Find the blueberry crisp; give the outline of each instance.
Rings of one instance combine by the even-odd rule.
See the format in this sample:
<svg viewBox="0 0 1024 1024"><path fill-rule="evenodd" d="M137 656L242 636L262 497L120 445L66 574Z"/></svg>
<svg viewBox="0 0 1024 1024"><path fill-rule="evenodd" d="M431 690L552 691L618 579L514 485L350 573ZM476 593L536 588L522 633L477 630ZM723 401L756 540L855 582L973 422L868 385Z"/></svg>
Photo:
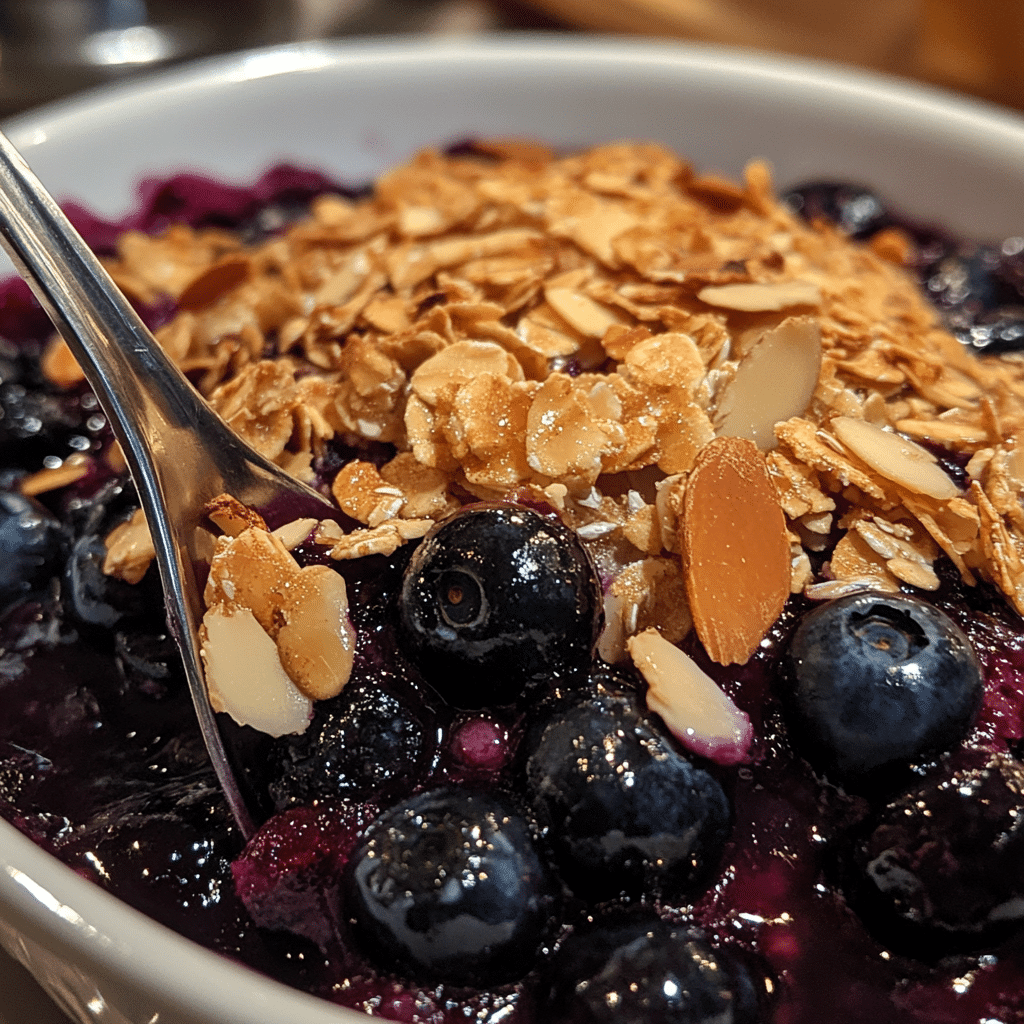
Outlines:
<svg viewBox="0 0 1024 1024"><path fill-rule="evenodd" d="M76 364L19 282L4 284L0 337L0 815L78 872L186 936L294 986L376 1017L422 1024L768 1024L1024 1023L1024 239L977 245L905 218L859 184L812 182L776 198L767 166L751 162L740 182L701 172L657 144L619 143L565 156L528 141L477 141L417 156L361 191L285 166L243 190L184 175L152 188L130 222L106 226L78 210L79 224L164 347L208 401L249 444L332 500L319 520L221 497L207 507L210 551L201 642L210 701L261 826L242 837L216 786L165 620L151 539L118 448Z"/></svg>

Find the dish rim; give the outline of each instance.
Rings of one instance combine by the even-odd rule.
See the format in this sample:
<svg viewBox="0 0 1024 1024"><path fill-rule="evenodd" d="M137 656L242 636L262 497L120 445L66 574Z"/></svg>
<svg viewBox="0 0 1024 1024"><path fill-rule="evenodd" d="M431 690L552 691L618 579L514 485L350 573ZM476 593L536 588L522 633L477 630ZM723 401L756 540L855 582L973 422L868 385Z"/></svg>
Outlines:
<svg viewBox="0 0 1024 1024"><path fill-rule="evenodd" d="M724 47L611 36L510 33L506 35L433 40L420 37L397 37L287 44L206 59L144 75L126 82L105 85L9 119L2 126L30 161L33 152L61 131L83 132L96 125L109 124L144 106L151 114L188 97L263 78L324 73L359 74L386 66L406 74L471 74L500 67L505 74L518 66L547 72L584 66L621 78L695 82L729 80L740 90L764 89L768 82L785 96L825 94L876 120L881 110L910 116L916 130L968 138L1004 159L1024 164L1024 116L998 106L910 81L819 61ZM220 957L152 920L78 875L0 819L0 917L9 928L77 963L85 962L100 975L148 994L160 1003L203 1014L222 1024L251 1024L257 1013L302 1014L307 1024L366 1020L363 1015L317 999ZM203 976L210 972L225 985L203 985L183 993L179 978ZM245 990L246 1002L240 1006L231 993Z"/></svg>

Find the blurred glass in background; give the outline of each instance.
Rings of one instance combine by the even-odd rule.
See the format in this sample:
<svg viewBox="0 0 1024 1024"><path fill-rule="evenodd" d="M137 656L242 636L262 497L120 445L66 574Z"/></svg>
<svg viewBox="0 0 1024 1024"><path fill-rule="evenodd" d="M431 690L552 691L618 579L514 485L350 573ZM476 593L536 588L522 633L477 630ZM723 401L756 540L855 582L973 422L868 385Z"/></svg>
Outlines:
<svg viewBox="0 0 1024 1024"><path fill-rule="evenodd" d="M0 0L0 111L9 112L143 69L203 55L291 39L295 29L295 10L291 0L71 0Z"/></svg>

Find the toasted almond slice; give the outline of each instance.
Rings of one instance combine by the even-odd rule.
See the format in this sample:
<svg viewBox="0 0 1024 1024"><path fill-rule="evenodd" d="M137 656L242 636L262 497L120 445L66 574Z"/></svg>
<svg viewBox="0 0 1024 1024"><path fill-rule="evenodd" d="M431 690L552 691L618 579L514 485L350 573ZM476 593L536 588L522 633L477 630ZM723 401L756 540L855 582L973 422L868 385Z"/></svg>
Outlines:
<svg viewBox="0 0 1024 1024"><path fill-rule="evenodd" d="M58 335L54 335L50 340L44 350L40 363L41 369L45 378L62 388L70 388L80 383L84 378L84 374L64 340Z"/></svg>
<svg viewBox="0 0 1024 1024"><path fill-rule="evenodd" d="M302 518L283 524L272 532L277 539L290 551L302 544L318 526L318 520L311 518Z"/></svg>
<svg viewBox="0 0 1024 1024"><path fill-rule="evenodd" d="M235 538L219 538L204 593L204 601L208 607L223 605L246 608L252 612L264 630L272 634L276 631L276 612L286 598L290 581L299 571L298 565L280 541L265 530L248 528Z"/></svg>
<svg viewBox="0 0 1024 1024"><path fill-rule="evenodd" d="M248 725L274 737L305 731L311 719L312 702L297 689L282 666L276 645L248 609L217 607L208 610L204 616L201 637L201 650L211 704L215 711L226 712L241 725Z"/></svg>
<svg viewBox="0 0 1024 1024"><path fill-rule="evenodd" d="M688 596L697 633L711 658L719 664L746 663L781 612L790 591L790 549L782 508L763 456L751 440L739 438L715 438L702 449L687 483L681 537Z"/></svg>
<svg viewBox="0 0 1024 1024"><path fill-rule="evenodd" d="M204 510L211 521L221 529L227 536L236 537L249 527L267 530L267 524L256 510L244 505L232 496L225 493L218 496L206 504Z"/></svg>
<svg viewBox="0 0 1024 1024"><path fill-rule="evenodd" d="M774 283L739 283L707 286L698 292L698 298L705 303L716 307L748 312L775 311L803 305L818 306L821 302L821 295L817 286L810 282L793 280Z"/></svg>
<svg viewBox="0 0 1024 1024"><path fill-rule="evenodd" d="M315 565L302 569L295 577L289 589L287 602L279 609L284 622L277 631L276 640L281 663L288 675L305 695L316 700L328 699L340 693L351 675L356 636L348 616L348 605L345 579L329 566Z"/></svg>
<svg viewBox="0 0 1024 1024"><path fill-rule="evenodd" d="M590 298L572 289L566 288L548 287L544 293L548 302L570 325L583 334L592 337L601 338L610 326L617 324L622 324L622 320L613 311Z"/></svg>
<svg viewBox="0 0 1024 1024"><path fill-rule="evenodd" d="M895 424L896 429L905 434L943 444L950 444L967 446L983 444L989 435L982 424L969 424L952 420L929 419L925 420L911 419L900 419Z"/></svg>
<svg viewBox="0 0 1024 1024"><path fill-rule="evenodd" d="M523 380L523 372L516 360L501 346L493 342L466 340L453 343L428 359L419 366L408 383L414 395L431 406L436 405L440 390L453 384L459 386L486 372L495 373L513 380Z"/></svg>
<svg viewBox="0 0 1024 1024"><path fill-rule="evenodd" d="M700 755L725 765L735 764L748 758L753 732L749 718L684 652L661 636L656 629L650 628L626 641L633 662L648 683L647 704L650 710L660 715L669 729L682 745Z"/></svg>
<svg viewBox="0 0 1024 1024"><path fill-rule="evenodd" d="M248 258L232 254L204 269L185 287L178 298L179 309L194 311L203 310L214 304L218 299L250 278L251 266Z"/></svg>
<svg viewBox="0 0 1024 1024"><path fill-rule="evenodd" d="M105 575L117 577L131 584L139 583L155 557L155 550L143 509L137 509L128 521L121 523L112 530L105 540L106 552L102 566L102 570Z"/></svg>
<svg viewBox="0 0 1024 1024"><path fill-rule="evenodd" d="M831 430L839 441L870 467L886 478L911 490L939 500L949 500L960 493L952 480L938 464L934 456L921 446L864 420L848 417L836 417L831 422Z"/></svg>
<svg viewBox="0 0 1024 1024"><path fill-rule="evenodd" d="M68 486L87 475L93 464L92 457L83 453L76 453L67 457L60 466L42 469L21 478L16 485L22 494L30 497Z"/></svg>
<svg viewBox="0 0 1024 1024"><path fill-rule="evenodd" d="M718 404L716 435L749 438L763 451L774 449L778 442L774 432L775 424L805 414L818 381L821 367L821 332L817 321L809 317L789 317L776 327L766 332L742 360L733 378L726 384Z"/></svg>

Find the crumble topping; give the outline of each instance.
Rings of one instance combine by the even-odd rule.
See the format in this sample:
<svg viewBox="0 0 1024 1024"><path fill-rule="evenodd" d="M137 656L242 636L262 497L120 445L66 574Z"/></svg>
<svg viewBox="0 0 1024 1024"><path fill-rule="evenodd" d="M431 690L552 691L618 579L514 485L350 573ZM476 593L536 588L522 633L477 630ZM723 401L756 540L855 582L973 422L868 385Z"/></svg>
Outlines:
<svg viewBox="0 0 1024 1024"><path fill-rule="evenodd" d="M457 156L427 151L381 178L369 199L323 196L305 220L250 250L224 231L174 228L158 239L126 234L109 266L119 284L143 302L169 296L179 309L157 338L244 439L297 477L310 481L330 440L388 442L398 453L381 467L368 460L345 465L330 483L339 505L362 526L346 535L332 522L314 527L312 537L338 559L391 553L466 501L515 497L547 502L587 541L608 584L602 655L624 658L626 640L656 623L671 640L690 629L686 569L679 539L689 476L715 436L744 436L754 444L782 508L767 544L788 554L788 591L825 598L855 587L936 589L935 560L944 553L968 583L988 579L1024 614L1024 469L1018 440L1024 427L1024 361L965 353L904 270L912 243L895 228L859 245L826 224L805 224L774 199L767 165L752 162L739 184L704 174L656 144L618 143L559 158L539 146L498 141ZM937 449L966 461L969 486L962 492L934 458ZM75 377L58 341L44 364L60 384ZM823 575L812 575L811 554L832 550Z"/></svg>
<svg viewBox="0 0 1024 1024"><path fill-rule="evenodd" d="M251 724L275 736L304 730L309 722L312 701L337 696L351 675L356 636L349 620L345 579L326 565L299 566L281 539L261 524L249 525L232 515L228 526L241 526L237 533L227 533L217 540L204 593L205 612L200 634L201 651L206 667L207 681L214 710L229 712L241 724ZM251 671L266 701L256 720L248 680ZM210 516L222 519L225 507L234 512L235 500L225 495L211 503Z"/></svg>

